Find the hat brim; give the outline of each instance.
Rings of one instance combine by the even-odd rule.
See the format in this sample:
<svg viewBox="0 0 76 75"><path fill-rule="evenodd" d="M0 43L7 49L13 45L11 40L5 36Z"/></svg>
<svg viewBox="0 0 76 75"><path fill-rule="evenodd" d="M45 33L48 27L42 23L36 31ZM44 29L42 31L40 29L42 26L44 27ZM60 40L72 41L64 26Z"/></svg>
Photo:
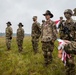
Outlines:
<svg viewBox="0 0 76 75"><path fill-rule="evenodd" d="M53 14L43 14L43 16L50 15L50 18L53 18Z"/></svg>
<svg viewBox="0 0 76 75"><path fill-rule="evenodd" d="M13 25L10 23L5 23L8 24Z"/></svg>

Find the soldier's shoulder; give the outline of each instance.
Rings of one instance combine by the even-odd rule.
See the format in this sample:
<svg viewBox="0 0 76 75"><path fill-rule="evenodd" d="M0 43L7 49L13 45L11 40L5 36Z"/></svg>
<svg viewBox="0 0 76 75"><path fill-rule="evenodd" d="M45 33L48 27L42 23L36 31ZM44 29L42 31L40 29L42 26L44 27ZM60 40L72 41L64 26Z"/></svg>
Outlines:
<svg viewBox="0 0 76 75"><path fill-rule="evenodd" d="M5 28L8 29L8 27Z"/></svg>
<svg viewBox="0 0 76 75"><path fill-rule="evenodd" d="M76 20L72 19L73 20L73 24L76 25Z"/></svg>
<svg viewBox="0 0 76 75"><path fill-rule="evenodd" d="M76 28L76 22L75 20L74 25Z"/></svg>
<svg viewBox="0 0 76 75"><path fill-rule="evenodd" d="M8 27L8 29L12 30L12 27Z"/></svg>
<svg viewBox="0 0 76 75"><path fill-rule="evenodd" d="M19 30L19 29L20 28L16 29Z"/></svg>
<svg viewBox="0 0 76 75"><path fill-rule="evenodd" d="M41 25L39 24L41 23L37 22L38 25Z"/></svg>
<svg viewBox="0 0 76 75"><path fill-rule="evenodd" d="M22 31L24 31L24 29L22 27Z"/></svg>
<svg viewBox="0 0 76 75"><path fill-rule="evenodd" d="M54 24L55 22L56 21L50 20L50 23Z"/></svg>
<svg viewBox="0 0 76 75"><path fill-rule="evenodd" d="M34 24L33 22L32 25Z"/></svg>
<svg viewBox="0 0 76 75"><path fill-rule="evenodd" d="M56 25L55 21L51 20L52 25L55 26L56 26Z"/></svg>
<svg viewBox="0 0 76 75"><path fill-rule="evenodd" d="M12 29L11 25L9 28L11 28Z"/></svg>
<svg viewBox="0 0 76 75"><path fill-rule="evenodd" d="M76 20L73 20L74 23L76 23Z"/></svg>

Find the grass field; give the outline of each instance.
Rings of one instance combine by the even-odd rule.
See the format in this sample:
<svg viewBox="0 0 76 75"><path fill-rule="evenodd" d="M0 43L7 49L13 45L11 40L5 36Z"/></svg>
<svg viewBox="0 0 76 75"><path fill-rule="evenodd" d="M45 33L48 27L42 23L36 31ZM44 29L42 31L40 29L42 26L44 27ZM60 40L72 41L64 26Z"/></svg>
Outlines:
<svg viewBox="0 0 76 75"><path fill-rule="evenodd" d="M5 40L6 39L1 37L0 40L0 75L65 75L65 69L63 64L61 60L58 58L57 53L57 49L55 48L53 52L53 60L51 64L47 67L44 67L43 63L44 63L43 53L41 49L41 44L39 41L39 51L35 56L34 54L31 43L31 38L29 37L25 37L23 47L24 47L24 51L23 53L19 53L18 50L16 42L16 38L13 38L12 43L12 49L9 51L6 50ZM57 42L54 44L57 45Z"/></svg>

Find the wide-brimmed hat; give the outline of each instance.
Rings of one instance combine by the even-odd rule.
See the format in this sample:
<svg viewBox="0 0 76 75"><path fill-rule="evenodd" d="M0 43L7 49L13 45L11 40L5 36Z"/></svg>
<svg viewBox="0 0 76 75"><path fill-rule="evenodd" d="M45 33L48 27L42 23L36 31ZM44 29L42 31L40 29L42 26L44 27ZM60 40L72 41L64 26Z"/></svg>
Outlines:
<svg viewBox="0 0 76 75"><path fill-rule="evenodd" d="M11 22L8 21L6 24L8 24L12 25Z"/></svg>
<svg viewBox="0 0 76 75"><path fill-rule="evenodd" d="M48 10L42 15L47 16L45 15L50 15L50 18L54 17L53 16L53 14Z"/></svg>
<svg viewBox="0 0 76 75"><path fill-rule="evenodd" d="M21 23L19 23L18 26L23 26L21 27L25 26Z"/></svg>

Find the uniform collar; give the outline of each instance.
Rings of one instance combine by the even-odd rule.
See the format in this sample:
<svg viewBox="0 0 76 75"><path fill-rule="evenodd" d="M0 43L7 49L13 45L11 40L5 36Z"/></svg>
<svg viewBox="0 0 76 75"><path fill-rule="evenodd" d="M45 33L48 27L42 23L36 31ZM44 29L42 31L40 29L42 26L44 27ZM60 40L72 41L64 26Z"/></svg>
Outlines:
<svg viewBox="0 0 76 75"><path fill-rule="evenodd" d="M70 20L66 20L66 23L71 24L73 21L72 17Z"/></svg>
<svg viewBox="0 0 76 75"><path fill-rule="evenodd" d="M46 24L52 24L52 20L48 20L47 22L46 20Z"/></svg>
<svg viewBox="0 0 76 75"><path fill-rule="evenodd" d="M37 23L37 21L36 21L33 23Z"/></svg>

